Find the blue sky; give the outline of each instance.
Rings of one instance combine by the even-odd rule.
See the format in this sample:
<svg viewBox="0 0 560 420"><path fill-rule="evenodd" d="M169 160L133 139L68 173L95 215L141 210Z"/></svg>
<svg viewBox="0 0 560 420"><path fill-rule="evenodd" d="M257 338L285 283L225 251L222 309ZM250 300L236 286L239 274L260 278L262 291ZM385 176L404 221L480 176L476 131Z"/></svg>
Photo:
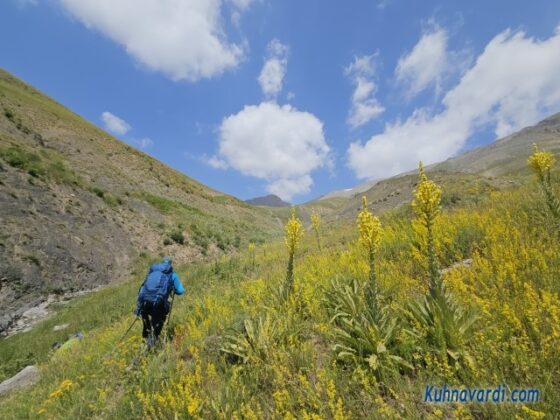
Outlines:
<svg viewBox="0 0 560 420"><path fill-rule="evenodd" d="M387 177L414 168L420 159L431 164L534 123L560 109L560 1L433 1L371 0L367 1L175 0L5 0L0 5L0 65L115 136L209 186L244 199L272 192L295 203L303 202L333 190L351 187L368 179Z"/></svg>

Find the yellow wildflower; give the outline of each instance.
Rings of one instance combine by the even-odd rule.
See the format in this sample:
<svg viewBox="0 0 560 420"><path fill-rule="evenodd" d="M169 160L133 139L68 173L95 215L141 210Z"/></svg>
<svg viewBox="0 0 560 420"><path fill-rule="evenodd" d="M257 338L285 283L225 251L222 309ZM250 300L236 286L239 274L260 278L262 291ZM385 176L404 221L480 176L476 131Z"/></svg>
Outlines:
<svg viewBox="0 0 560 420"><path fill-rule="evenodd" d="M540 179L544 177L547 172L551 169L555 162L554 154L544 151L539 151L537 144L533 144L533 153L528 160L528 164L534 171Z"/></svg>
<svg viewBox="0 0 560 420"><path fill-rule="evenodd" d="M367 199L364 195L362 198L362 211L358 214L359 240L360 244L370 253L374 253L378 250L381 239L382 230L379 218L373 215L368 209Z"/></svg>
<svg viewBox="0 0 560 420"><path fill-rule="evenodd" d="M533 410L525 405L522 406L522 411L530 417L528 418L535 419L540 419L545 417L546 416L544 412Z"/></svg>
<svg viewBox="0 0 560 420"><path fill-rule="evenodd" d="M428 179L425 173L422 162L419 162L419 168L420 182L415 191L415 198L412 203L413 211L426 223L430 223L440 213L441 193L441 188L434 182Z"/></svg>
<svg viewBox="0 0 560 420"><path fill-rule="evenodd" d="M285 240L286 245L290 254L293 254L299 243L303 234L303 230L301 222L297 216L294 207L292 207L291 212L291 216L286 225L285 228L286 235Z"/></svg>

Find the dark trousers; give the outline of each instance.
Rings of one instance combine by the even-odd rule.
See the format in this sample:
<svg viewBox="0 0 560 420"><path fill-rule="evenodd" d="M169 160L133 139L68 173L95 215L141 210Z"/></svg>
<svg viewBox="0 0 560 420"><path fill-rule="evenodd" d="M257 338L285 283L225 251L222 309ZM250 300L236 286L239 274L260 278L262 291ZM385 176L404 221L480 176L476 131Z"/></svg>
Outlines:
<svg viewBox="0 0 560 420"><path fill-rule="evenodd" d="M159 337L167 316L169 310L168 305L164 302L160 304L153 304L146 302L143 306L141 310L141 314L143 323L143 328L142 335L145 339L149 336L152 331L156 339Z"/></svg>

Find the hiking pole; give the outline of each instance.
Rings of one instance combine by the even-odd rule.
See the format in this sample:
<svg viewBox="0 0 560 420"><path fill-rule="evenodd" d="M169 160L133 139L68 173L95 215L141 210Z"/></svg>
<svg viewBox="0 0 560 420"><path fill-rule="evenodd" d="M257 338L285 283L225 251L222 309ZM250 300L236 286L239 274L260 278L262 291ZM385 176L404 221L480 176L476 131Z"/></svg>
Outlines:
<svg viewBox="0 0 560 420"><path fill-rule="evenodd" d="M132 323L127 330L121 337L117 342L117 344L121 342L126 336L130 331L138 319L136 316Z"/></svg>
<svg viewBox="0 0 560 420"><path fill-rule="evenodd" d="M170 307L166 323L166 333L164 337L165 342L167 342L167 340L169 333L169 328L171 317L174 300L175 293L176 292L172 291Z"/></svg>
<svg viewBox="0 0 560 420"><path fill-rule="evenodd" d="M129 327L126 331L119 339L115 344L111 350L112 351L108 352L106 356L103 357L106 357L112 355L115 351L118 345L127 335L135 324L138 319L138 317L135 317L135 318Z"/></svg>

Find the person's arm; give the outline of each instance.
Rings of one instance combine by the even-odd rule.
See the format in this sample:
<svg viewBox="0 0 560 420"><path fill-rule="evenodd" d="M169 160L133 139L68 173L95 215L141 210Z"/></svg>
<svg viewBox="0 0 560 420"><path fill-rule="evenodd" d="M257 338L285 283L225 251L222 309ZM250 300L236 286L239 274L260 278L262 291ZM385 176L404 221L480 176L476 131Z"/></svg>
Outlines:
<svg viewBox="0 0 560 420"><path fill-rule="evenodd" d="M174 271L173 276L174 290L175 294L179 295L183 295L185 291L185 290L177 274Z"/></svg>

